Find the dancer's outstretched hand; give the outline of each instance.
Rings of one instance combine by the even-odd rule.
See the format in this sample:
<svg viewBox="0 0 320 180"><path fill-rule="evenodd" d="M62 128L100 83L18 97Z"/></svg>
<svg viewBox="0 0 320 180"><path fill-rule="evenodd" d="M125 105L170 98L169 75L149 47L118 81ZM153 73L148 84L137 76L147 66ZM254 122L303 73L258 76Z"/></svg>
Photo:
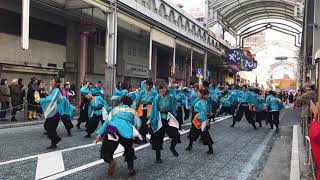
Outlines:
<svg viewBox="0 0 320 180"><path fill-rule="evenodd" d="M99 136L98 135L94 141L95 144L99 143L101 141L101 137Z"/></svg>

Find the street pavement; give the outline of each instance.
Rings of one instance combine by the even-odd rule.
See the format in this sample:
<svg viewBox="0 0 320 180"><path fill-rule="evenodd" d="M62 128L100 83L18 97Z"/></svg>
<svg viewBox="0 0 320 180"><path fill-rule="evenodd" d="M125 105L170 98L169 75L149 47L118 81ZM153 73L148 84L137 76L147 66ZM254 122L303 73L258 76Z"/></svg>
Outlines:
<svg viewBox="0 0 320 180"><path fill-rule="evenodd" d="M165 137L164 149L162 153L163 164L155 164L155 152L151 150L150 144L140 145L135 145L136 155L138 159L134 162L137 175L129 179L258 179L266 161L274 139L274 131L263 123L263 127L255 130L244 119L233 128L229 127L233 121L229 116L217 118L216 122L211 126L210 133L213 137L214 141L214 155L206 155L207 147L196 141L191 152L185 151L188 143L187 135L190 128L190 122L185 122L184 131L180 131L182 143L177 145L177 150L180 154L179 157L174 157L169 150L170 140ZM0 129L0 179L12 180L21 179L72 179L76 180L81 179L128 179L128 173L126 164L122 155L123 148L119 147L116 151L115 158L117 162L117 168L116 175L111 178L107 176L106 172L107 164L102 161L99 157L101 144L92 144L94 137L90 139L83 138L86 134L83 127L81 130L73 129L72 133L72 137L68 137L65 128L61 122L58 128L58 133L62 139L56 151L47 151L46 148L49 144L49 141L43 133L43 125L39 125L4 129ZM280 116L286 118L287 109Z"/></svg>

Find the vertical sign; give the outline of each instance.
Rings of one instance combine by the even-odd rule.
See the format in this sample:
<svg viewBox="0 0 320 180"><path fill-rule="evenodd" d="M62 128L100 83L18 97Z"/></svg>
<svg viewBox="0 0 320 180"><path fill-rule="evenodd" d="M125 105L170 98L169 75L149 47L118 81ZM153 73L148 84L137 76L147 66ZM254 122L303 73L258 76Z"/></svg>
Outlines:
<svg viewBox="0 0 320 180"><path fill-rule="evenodd" d="M22 0L22 30L21 41L21 45L22 49L27 50L29 47L29 20L30 4L30 0Z"/></svg>

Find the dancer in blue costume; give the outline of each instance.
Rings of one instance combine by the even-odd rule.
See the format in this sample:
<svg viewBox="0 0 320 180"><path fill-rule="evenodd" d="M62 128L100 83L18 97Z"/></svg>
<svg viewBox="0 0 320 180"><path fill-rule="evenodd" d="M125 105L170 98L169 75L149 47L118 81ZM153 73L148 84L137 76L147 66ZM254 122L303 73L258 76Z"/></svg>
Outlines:
<svg viewBox="0 0 320 180"><path fill-rule="evenodd" d="M253 127L255 129L257 129L251 111L250 113L249 105L253 103L251 102L252 98L252 93L248 91L248 89L246 85L244 85L241 92L239 96L239 107L237 112L233 119L233 124L229 127L234 127L235 123L241 121L243 114L245 114L245 116L249 124L250 123Z"/></svg>
<svg viewBox="0 0 320 180"><path fill-rule="evenodd" d="M61 101L58 106L58 112L60 116L61 120L63 123L67 131L69 137L70 135L71 137L71 130L74 126L71 120L73 119L74 113L74 106L70 104L69 100L64 96L63 96Z"/></svg>
<svg viewBox="0 0 320 180"><path fill-rule="evenodd" d="M166 134L171 138L172 138L170 149L174 156L179 156L179 155L175 149L176 144L181 142L180 139L180 135L178 129L179 128L169 126L168 121L168 113L170 113L175 117L177 116L176 109L176 105L174 97L171 95L169 95L167 84L163 82L164 83L160 83L158 87L159 93L155 98L152 104L152 112L151 110L149 121L150 121L150 125L154 133L151 136L152 145L152 149L156 151L156 162L158 163L162 163L161 156L161 152L163 144L163 139L165 134ZM159 127L159 123L163 123L161 127Z"/></svg>
<svg viewBox="0 0 320 180"><path fill-rule="evenodd" d="M262 127L262 125L261 121L266 119L266 111L265 100L261 95L261 91L258 89L256 89L254 90L255 94L255 100L253 106L254 104L254 109L256 118L256 122L258 122L260 127Z"/></svg>
<svg viewBox="0 0 320 180"><path fill-rule="evenodd" d="M268 118L270 124L270 128L273 129L273 125L274 123L276 127L276 131L278 134L279 130L279 121L280 109L281 111L284 107L283 103L280 99L276 97L276 93L274 91L270 91L269 94L269 95L266 100L266 105L268 113L269 113Z"/></svg>
<svg viewBox="0 0 320 180"><path fill-rule="evenodd" d="M146 136L148 133L148 129L147 124L151 109L152 103L154 99L157 94L153 89L152 91L153 83L151 80L147 80L142 82L140 91L138 92L135 100L133 103L132 107L137 111L137 115L141 118L142 124L142 125L139 131L143 138L143 143L147 143L147 139Z"/></svg>
<svg viewBox="0 0 320 180"><path fill-rule="evenodd" d="M68 104L68 102L64 102L64 98L61 93L59 89L60 85L60 80L57 78L50 80L50 86L52 89L49 96L48 96L44 98L40 98L39 101L40 104L44 113L44 116L46 120L44 124L44 127L47 133L48 137L51 141L51 145L46 148L49 149L55 149L57 148L57 144L61 141L61 139L58 135L56 130L59 123L61 117L60 116L59 111L62 112L61 109L64 107L68 106L68 108L63 112L70 115L70 117L73 113L73 110L72 105Z"/></svg>
<svg viewBox="0 0 320 180"><path fill-rule="evenodd" d="M88 115L89 119L86 126L86 130L87 134L85 137L86 138L90 138L92 133L96 130L98 126L100 121L101 121L101 125L104 122L102 112L103 114L103 109L108 112L111 110L111 109L107 103L103 98L104 97L99 96L100 94L100 90L95 88L93 88L89 90L88 87L84 86L85 87L81 88L81 93L84 94L89 103L88 108Z"/></svg>
<svg viewBox="0 0 320 180"><path fill-rule="evenodd" d="M194 109L195 108L193 108L195 104L198 100L199 84L197 83L195 83L193 87L193 90L192 88L190 92L191 104L192 113L191 111L191 117L194 117L195 114Z"/></svg>
<svg viewBox="0 0 320 180"><path fill-rule="evenodd" d="M85 97L86 94L83 94L80 88L81 98L81 102L79 107L80 109L80 115L78 119L78 122L76 126L79 130L80 128L82 123L87 123L89 119L88 114L88 109L89 103L87 99ZM92 83L90 82L85 82L87 83L83 85L82 88L88 88L88 90L89 90L94 87Z"/></svg>
<svg viewBox="0 0 320 180"><path fill-rule="evenodd" d="M118 105L119 102L121 97L128 94L129 93L128 88L128 84L124 82L125 83L121 83L120 86L120 88L117 87L113 92L113 94L111 98L111 102L112 100L115 104L115 106Z"/></svg>
<svg viewBox="0 0 320 180"><path fill-rule="evenodd" d="M207 105L205 99L209 92L205 87L204 89L200 89L199 94L199 99L195 104L193 108L194 108L194 114L192 122L192 126L189 133L189 144L187 148L186 149L187 151L191 151L192 149L193 142L197 140L200 135L203 145L207 145L209 149L210 150L206 153L209 154L213 154L213 146L212 148L213 141L209 133L208 128L209 121L208 120L208 115L207 117L208 112Z"/></svg>
<svg viewBox="0 0 320 180"><path fill-rule="evenodd" d="M228 93L227 91L223 91L221 94L221 98L220 100L221 104L220 105L220 109L217 115L218 116L222 115L227 113L233 116L234 116L234 112L232 106L231 97Z"/></svg>
<svg viewBox="0 0 320 180"><path fill-rule="evenodd" d="M136 158L133 147L132 148L134 140L141 141L141 136L137 131L141 125L141 121L139 117L137 117L134 110L130 108L132 101L130 97L125 95L121 97L119 106L115 107L109 114L108 118L97 132L96 142L102 141L100 140L103 139L100 153L100 157L109 164L108 175L112 176L115 172L116 167L116 163L114 159L113 160L113 155L119 144L120 144L124 147L124 151L123 155L127 164L129 171L129 176L132 176L136 174L134 167L134 161Z"/></svg>
<svg viewBox="0 0 320 180"><path fill-rule="evenodd" d="M177 118L176 116L178 123L179 121L179 130L183 129L181 128L183 123L183 107L186 105L187 101L186 103L186 98L184 94L183 88L181 87L176 87L175 99L177 106Z"/></svg>
<svg viewBox="0 0 320 180"><path fill-rule="evenodd" d="M185 99L184 102L185 100L184 105L184 110L185 114L184 119L185 120L189 119L190 116L191 102L190 92L188 88L184 88L183 91Z"/></svg>

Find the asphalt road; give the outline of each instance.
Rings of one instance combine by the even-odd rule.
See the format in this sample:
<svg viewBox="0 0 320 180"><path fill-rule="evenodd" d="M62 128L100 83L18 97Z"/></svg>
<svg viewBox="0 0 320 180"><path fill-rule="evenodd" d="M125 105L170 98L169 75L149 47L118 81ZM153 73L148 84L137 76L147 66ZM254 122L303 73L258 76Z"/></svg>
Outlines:
<svg viewBox="0 0 320 180"><path fill-rule="evenodd" d="M163 164L155 164L155 152L151 148L149 144L141 145L135 145L136 155L138 158L135 162L135 168L138 174L131 179L245 179L257 179L264 166L272 145L274 138L274 131L263 123L263 127L255 130L244 119L233 128L229 127L233 119L226 117L219 117L215 123L211 126L210 132L214 140L214 155L206 155L207 147L196 141L191 152L183 150L188 146L188 140L187 136L190 125L183 126L184 131L180 132L182 143L177 145L177 150L180 154L179 157L174 157L169 150L170 141L166 139L162 153ZM72 133L73 137L68 137L65 129L62 123L59 124L58 133L62 138L57 150L48 152L45 148L49 145L49 141L43 133L43 125L5 129L0 129L0 179L20 179L76 179L125 179L129 178L127 174L127 167L122 156L122 150L120 146L115 155L117 163L117 168L116 175L112 178L108 177L106 173L107 164L102 161L99 157L100 149L101 144L93 144L94 136L90 139L83 138L86 134L83 127L81 130L73 129ZM280 116L286 118L287 109Z"/></svg>

